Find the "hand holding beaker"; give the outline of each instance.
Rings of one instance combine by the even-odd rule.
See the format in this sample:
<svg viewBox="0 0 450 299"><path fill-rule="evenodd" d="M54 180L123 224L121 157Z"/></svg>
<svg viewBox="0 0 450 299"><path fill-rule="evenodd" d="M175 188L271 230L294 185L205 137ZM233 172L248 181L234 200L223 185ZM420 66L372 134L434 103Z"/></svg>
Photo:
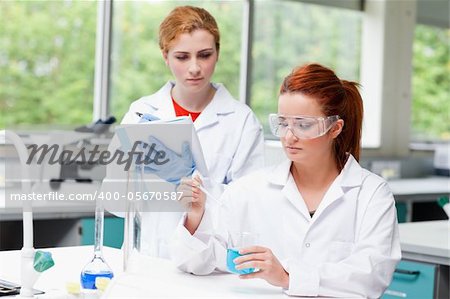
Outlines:
<svg viewBox="0 0 450 299"><path fill-rule="evenodd" d="M258 236L256 233L248 232L231 232L228 234L227 253L227 266L228 270L234 273L239 274L248 274L252 273L256 271L254 267L246 267L246 265L242 265L235 263L235 259L236 259L244 255L240 253L241 250L247 248L257 245L258 240ZM242 267L237 268L235 267L239 265Z"/></svg>
<svg viewBox="0 0 450 299"><path fill-rule="evenodd" d="M247 279L260 278L265 280L270 284L288 289L289 287L289 273L284 268L278 259L270 249L262 246L250 246L241 249L239 252L241 256L234 259L235 267L236 271L240 271L257 268L259 270L252 273L240 275L240 278Z"/></svg>

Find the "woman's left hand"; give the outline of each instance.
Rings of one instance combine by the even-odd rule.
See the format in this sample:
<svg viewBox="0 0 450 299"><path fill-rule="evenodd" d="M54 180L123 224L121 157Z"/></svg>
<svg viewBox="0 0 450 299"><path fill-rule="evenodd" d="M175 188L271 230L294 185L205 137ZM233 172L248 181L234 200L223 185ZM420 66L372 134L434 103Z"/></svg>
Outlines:
<svg viewBox="0 0 450 299"><path fill-rule="evenodd" d="M235 259L234 261L238 270L248 268L258 268L260 271L248 274L240 275L240 278L245 279L262 278L272 285L282 287L287 289L289 286L289 274L285 270L279 261L270 249L260 246L250 246L239 250L239 252L242 256Z"/></svg>

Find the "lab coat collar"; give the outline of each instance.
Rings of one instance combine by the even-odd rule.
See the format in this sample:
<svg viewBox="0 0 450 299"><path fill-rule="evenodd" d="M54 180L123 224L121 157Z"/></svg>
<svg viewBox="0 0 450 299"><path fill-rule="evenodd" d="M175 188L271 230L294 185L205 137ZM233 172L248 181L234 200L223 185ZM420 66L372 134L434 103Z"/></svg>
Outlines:
<svg viewBox="0 0 450 299"><path fill-rule="evenodd" d="M286 159L280 164L272 169L268 172L268 182L277 186L281 189L281 192L294 207L307 219L309 218L307 206L302 199L301 195L297 188L297 187L290 172L292 161Z"/></svg>
<svg viewBox="0 0 450 299"><path fill-rule="evenodd" d="M335 182L339 184L343 189L346 189L359 186L362 184L363 176L363 169L356 160L350 153L347 161L343 169L336 179ZM290 174L290 169L293 161L286 159L274 168L269 176L269 180L272 184L279 185L286 185Z"/></svg>
<svg viewBox="0 0 450 299"><path fill-rule="evenodd" d="M220 121L218 115L224 115L232 113L235 111L235 100L228 91L222 84L213 83L213 86L216 90L215 94L212 100L202 112L197 119L194 124L197 131L201 129L210 126Z"/></svg>
<svg viewBox="0 0 450 299"><path fill-rule="evenodd" d="M150 107L151 105L155 111L153 114L159 118L164 119L170 117L174 117L176 116L174 108L171 100L171 90L174 84L173 82L169 81L162 88L156 92L155 97L149 103Z"/></svg>
<svg viewBox="0 0 450 299"><path fill-rule="evenodd" d="M324 196L315 214L315 219L333 202L343 197L345 193L354 188L361 186L363 179L363 170L359 164L351 154L349 157L342 171L336 178ZM301 200L301 195L296 186L290 171L292 161L286 160L274 168L271 174L269 174L269 182L282 187L282 192L287 198L306 218L310 217L305 203Z"/></svg>
<svg viewBox="0 0 450 299"><path fill-rule="evenodd" d="M364 172L362 168L353 156L350 153L345 165L341 172L336 178L324 196L316 211L312 222L316 221L320 216L331 204L340 199L344 198L345 194L354 188L358 188L362 185ZM350 196L347 200L352 200L356 198L354 197Z"/></svg>
<svg viewBox="0 0 450 299"><path fill-rule="evenodd" d="M351 188L361 186L363 179L364 172L363 169L356 160L350 153L349 156L345 165L338 178L341 177L340 180L340 184L343 189Z"/></svg>
<svg viewBox="0 0 450 299"><path fill-rule="evenodd" d="M288 179L290 174L290 170L292 163L292 161L285 159L278 165L273 168L269 173L269 182L276 185L283 186L288 182Z"/></svg>
<svg viewBox="0 0 450 299"><path fill-rule="evenodd" d="M225 87L219 83L213 83L213 87L217 90L212 100L202 112L197 119L194 124L197 131L219 121L218 115L233 113L235 110L235 106L234 99ZM170 101L171 97L170 93L172 88L176 83L172 81L168 81L156 94L155 100L149 104L155 109L155 116L162 117L169 115L175 117L175 113L172 102Z"/></svg>

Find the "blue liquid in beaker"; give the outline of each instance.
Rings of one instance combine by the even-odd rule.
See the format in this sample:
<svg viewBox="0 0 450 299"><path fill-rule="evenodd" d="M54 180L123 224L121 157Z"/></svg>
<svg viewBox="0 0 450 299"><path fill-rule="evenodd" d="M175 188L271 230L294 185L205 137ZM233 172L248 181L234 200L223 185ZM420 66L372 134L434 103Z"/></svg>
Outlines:
<svg viewBox="0 0 450 299"><path fill-rule="evenodd" d="M243 255L239 254L238 249L236 249L230 248L232 249L227 249L227 268L232 272L238 274L249 274L255 272L255 268L250 268L238 270L234 267L236 266L234 262L232 261L238 257L242 256Z"/></svg>
<svg viewBox="0 0 450 299"><path fill-rule="evenodd" d="M95 285L95 281L97 277L103 277L112 279L113 277L113 273L111 272L102 272L96 273L85 272L81 273L81 282L82 288L87 289L97 289Z"/></svg>

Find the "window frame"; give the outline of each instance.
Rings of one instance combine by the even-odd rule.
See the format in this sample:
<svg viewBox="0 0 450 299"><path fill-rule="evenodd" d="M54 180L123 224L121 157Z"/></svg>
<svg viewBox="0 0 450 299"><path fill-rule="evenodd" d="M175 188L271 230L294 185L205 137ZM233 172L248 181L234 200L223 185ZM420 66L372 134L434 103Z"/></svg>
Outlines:
<svg viewBox="0 0 450 299"><path fill-rule="evenodd" d="M410 139L410 118L412 98L411 91L412 69L412 47L417 10L415 1L363 0L354 0L351 9L363 10L363 22L361 64L361 80L365 111L365 121L363 129L363 154L370 156L404 156L409 154L412 141ZM94 119L103 118L107 116L109 112L108 94L109 86L109 72L113 0L106 0L98 3L98 16L95 78ZM254 0L245 0L244 5L244 19L242 32L240 88L239 99L251 105L250 82L252 69L251 58L253 35ZM322 0L296 0L303 2L324 5L329 5ZM373 136L370 141L365 136ZM344 1L345 5L349 5L349 1ZM368 123L376 125L368 127Z"/></svg>

